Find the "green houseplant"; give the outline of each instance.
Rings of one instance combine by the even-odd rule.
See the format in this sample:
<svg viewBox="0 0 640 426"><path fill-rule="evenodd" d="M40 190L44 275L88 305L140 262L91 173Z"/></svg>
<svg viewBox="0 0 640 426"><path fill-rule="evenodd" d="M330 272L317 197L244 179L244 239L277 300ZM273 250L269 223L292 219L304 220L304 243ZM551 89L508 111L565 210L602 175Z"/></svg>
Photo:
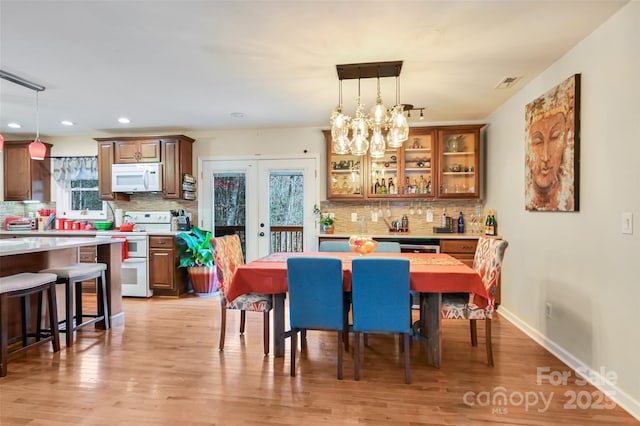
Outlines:
<svg viewBox="0 0 640 426"><path fill-rule="evenodd" d="M332 234L334 231L334 219L329 213L323 214L317 205L314 205L314 214L319 217L318 221L320 225L321 232L328 234Z"/></svg>
<svg viewBox="0 0 640 426"><path fill-rule="evenodd" d="M208 295L217 291L217 278L214 263L213 249L211 245L212 233L194 226L189 232L182 232L177 235L178 239L182 242L180 245L180 267L186 267L194 292L199 295Z"/></svg>

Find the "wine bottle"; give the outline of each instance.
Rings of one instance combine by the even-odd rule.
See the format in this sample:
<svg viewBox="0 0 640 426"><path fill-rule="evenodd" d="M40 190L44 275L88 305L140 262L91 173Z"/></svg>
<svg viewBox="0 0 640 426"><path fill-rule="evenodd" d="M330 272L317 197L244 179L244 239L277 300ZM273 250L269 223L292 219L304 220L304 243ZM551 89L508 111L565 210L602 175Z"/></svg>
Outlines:
<svg viewBox="0 0 640 426"><path fill-rule="evenodd" d="M485 235L491 235L490 231L491 221L491 210L488 210L486 219L485 224Z"/></svg>
<svg viewBox="0 0 640 426"><path fill-rule="evenodd" d="M390 177L389 179L388 188L388 193L391 194L396 194L394 182L393 184L393 178Z"/></svg>
<svg viewBox="0 0 640 426"><path fill-rule="evenodd" d="M460 211L458 219L458 233L464 233L464 222L463 213Z"/></svg>

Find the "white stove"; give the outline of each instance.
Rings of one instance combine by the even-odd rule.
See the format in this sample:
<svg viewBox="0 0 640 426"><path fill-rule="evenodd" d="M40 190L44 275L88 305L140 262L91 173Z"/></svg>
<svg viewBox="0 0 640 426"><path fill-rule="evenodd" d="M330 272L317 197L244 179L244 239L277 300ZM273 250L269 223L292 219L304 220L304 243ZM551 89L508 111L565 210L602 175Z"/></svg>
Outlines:
<svg viewBox="0 0 640 426"><path fill-rule="evenodd" d="M148 278L148 234L156 232L168 232L171 228L171 213L167 211L127 211L124 216L128 222L135 224L133 232L126 232L117 230L101 231L96 232L96 236L125 237L128 248L128 258L122 262L122 295L132 297L150 297L154 294L149 287Z"/></svg>

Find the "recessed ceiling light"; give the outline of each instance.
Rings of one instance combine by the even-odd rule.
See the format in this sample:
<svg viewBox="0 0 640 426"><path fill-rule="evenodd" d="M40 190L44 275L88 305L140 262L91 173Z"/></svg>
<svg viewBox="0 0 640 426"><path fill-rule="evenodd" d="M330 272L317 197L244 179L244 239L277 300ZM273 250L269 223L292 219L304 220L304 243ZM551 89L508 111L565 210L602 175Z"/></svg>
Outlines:
<svg viewBox="0 0 640 426"><path fill-rule="evenodd" d="M73 126L75 123L71 121L67 120L62 120L60 123L65 126Z"/></svg>
<svg viewBox="0 0 640 426"><path fill-rule="evenodd" d="M118 122L122 124L129 124L130 122L130 120L128 118L124 117L120 117L119 119L118 117Z"/></svg>
<svg viewBox="0 0 640 426"><path fill-rule="evenodd" d="M11 128L17 129L21 128L21 125L17 123L15 123L11 122L13 123L8 123L7 126Z"/></svg>
<svg viewBox="0 0 640 426"><path fill-rule="evenodd" d="M235 118L241 118L245 117L245 114L241 112L232 112L230 115Z"/></svg>

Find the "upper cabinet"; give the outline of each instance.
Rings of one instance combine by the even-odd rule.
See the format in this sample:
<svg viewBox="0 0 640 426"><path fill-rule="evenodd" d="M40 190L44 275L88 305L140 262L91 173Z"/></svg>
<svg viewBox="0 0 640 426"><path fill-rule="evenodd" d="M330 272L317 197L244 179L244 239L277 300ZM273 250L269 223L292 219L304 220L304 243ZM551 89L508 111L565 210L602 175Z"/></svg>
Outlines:
<svg viewBox="0 0 640 426"><path fill-rule="evenodd" d="M161 162L161 143L159 139L142 139L122 138L122 139L114 141L114 163L119 164L153 162Z"/></svg>
<svg viewBox="0 0 640 426"><path fill-rule="evenodd" d="M476 126L463 127L443 129L438 131L439 155L438 197L445 199L451 198L459 199L480 198L480 192L479 169L480 165L479 154L479 134L480 128Z"/></svg>
<svg viewBox="0 0 640 426"><path fill-rule="evenodd" d="M34 200L42 202L50 202L50 178L51 174L49 157L51 144L44 144L47 148L45 160L31 160L28 146L33 141L5 141L4 154L4 201L21 201Z"/></svg>
<svg viewBox="0 0 640 426"><path fill-rule="evenodd" d="M124 194L113 193L111 189L111 172L112 164L162 162L163 169L162 178L163 198L172 199L181 199L185 194L182 188L183 174L192 174L192 146L194 139L181 135L171 135L173 136L106 138L96 138L98 145L99 183L100 197L105 200L122 199Z"/></svg>
<svg viewBox="0 0 640 426"><path fill-rule="evenodd" d="M327 144L327 199L333 200L348 199L410 199L414 198L445 199L478 199L480 195L480 172L479 168L480 134L481 125L464 125L460 126L419 127L410 129L409 139L399 148L386 150L383 158L371 158L371 156L336 155L331 152L331 135L329 131L324 131Z"/></svg>
<svg viewBox="0 0 640 426"><path fill-rule="evenodd" d="M185 136L176 136L161 139L162 160L164 168L163 175L163 197L169 199L186 199L183 188L183 178L185 174L192 175L192 145L194 140Z"/></svg>

